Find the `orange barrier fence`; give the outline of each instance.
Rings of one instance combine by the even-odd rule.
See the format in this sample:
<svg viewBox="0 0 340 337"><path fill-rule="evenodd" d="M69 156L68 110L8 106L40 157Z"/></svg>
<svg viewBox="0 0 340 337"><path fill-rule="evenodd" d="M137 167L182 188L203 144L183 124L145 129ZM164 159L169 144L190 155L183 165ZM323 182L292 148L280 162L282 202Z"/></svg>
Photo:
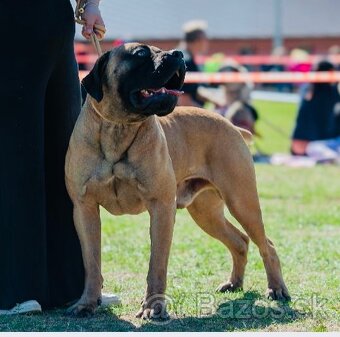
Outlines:
<svg viewBox="0 0 340 337"><path fill-rule="evenodd" d="M76 54L76 58L78 63L89 64L94 64L98 58L98 55L96 54L88 54L82 55Z"/></svg>
<svg viewBox="0 0 340 337"><path fill-rule="evenodd" d="M334 71L332 72L310 72L306 73L298 72L260 72L238 73L229 72L221 73L211 73L193 72L189 72L186 74L185 83L212 83L216 84L223 83L241 83L245 82L262 83L313 83L340 82L340 71ZM79 74L80 80L87 75L88 71L80 71Z"/></svg>
<svg viewBox="0 0 340 337"><path fill-rule="evenodd" d="M340 55L308 55L302 59L297 59L293 57L289 56L260 55L226 55L222 62L227 61L231 59L241 64L252 65L288 65L300 63L307 64L315 64L321 60L326 59L335 64L340 64ZM200 56L195 59L197 63L202 64L211 59L211 56Z"/></svg>
<svg viewBox="0 0 340 337"><path fill-rule="evenodd" d="M264 65L269 64L284 65L289 65L298 63L309 64L314 64L318 62L322 59L326 59L335 64L340 64L340 55L333 55L329 56L319 55L310 55L306 56L303 60L295 59L289 56L282 56L260 55L226 55L223 60L219 60L223 62L231 59L241 64L252 65ZM97 60L98 56L95 54L85 54L87 55L78 54L77 59L78 63L93 64ZM211 56L200 56L195 59L198 64L202 64L209 60L211 60Z"/></svg>
<svg viewBox="0 0 340 337"><path fill-rule="evenodd" d="M224 73L206 73L190 72L192 73L187 73L185 81L187 83L241 83L245 82L262 83L304 83L308 82L312 83L323 82L340 82L340 72L310 72L306 73L300 72L259 72L237 73L232 73L228 72Z"/></svg>

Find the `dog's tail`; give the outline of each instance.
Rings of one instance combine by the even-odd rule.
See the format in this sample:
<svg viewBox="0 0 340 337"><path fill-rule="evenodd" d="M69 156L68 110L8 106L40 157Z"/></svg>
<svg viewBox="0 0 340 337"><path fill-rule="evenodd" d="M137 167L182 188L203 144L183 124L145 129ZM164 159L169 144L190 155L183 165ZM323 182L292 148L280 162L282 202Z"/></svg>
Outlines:
<svg viewBox="0 0 340 337"><path fill-rule="evenodd" d="M240 127L236 127L241 134L247 145L251 145L253 142L253 136L251 132L245 129Z"/></svg>

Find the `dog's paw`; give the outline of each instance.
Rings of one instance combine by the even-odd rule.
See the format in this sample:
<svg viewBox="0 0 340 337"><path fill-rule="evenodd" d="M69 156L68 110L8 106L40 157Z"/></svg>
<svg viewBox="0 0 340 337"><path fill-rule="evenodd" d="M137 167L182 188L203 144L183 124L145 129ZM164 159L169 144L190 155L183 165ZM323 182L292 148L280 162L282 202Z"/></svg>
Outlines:
<svg viewBox="0 0 340 337"><path fill-rule="evenodd" d="M268 287L267 291L266 292L266 297L271 300L286 301L290 301L291 299L291 298L287 289L285 285L283 285L279 287Z"/></svg>
<svg viewBox="0 0 340 337"><path fill-rule="evenodd" d="M141 308L136 315L137 318L145 319L160 320L168 320L170 317L166 309L166 301L162 300L153 301L149 299L148 301L144 301Z"/></svg>
<svg viewBox="0 0 340 337"><path fill-rule="evenodd" d="M225 283L223 283L219 285L216 289L216 292L233 292L242 290L243 285L242 284L241 282L236 282L228 281Z"/></svg>
<svg viewBox="0 0 340 337"><path fill-rule="evenodd" d="M66 314L67 316L78 317L89 317L93 315L96 309L97 305L97 302L96 304L92 304L82 303L80 301L78 302L69 308L67 309Z"/></svg>

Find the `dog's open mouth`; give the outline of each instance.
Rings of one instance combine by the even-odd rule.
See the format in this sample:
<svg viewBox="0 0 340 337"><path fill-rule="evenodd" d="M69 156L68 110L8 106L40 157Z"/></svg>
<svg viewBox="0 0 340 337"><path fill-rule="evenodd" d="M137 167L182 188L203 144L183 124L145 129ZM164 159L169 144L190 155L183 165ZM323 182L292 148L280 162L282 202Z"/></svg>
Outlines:
<svg viewBox="0 0 340 337"><path fill-rule="evenodd" d="M183 85L185 76L185 64L182 59L170 58L168 62L166 62L161 66L153 70L149 76L145 76L139 83L138 87L130 91L129 96L129 100L134 111L145 116L155 115L164 116L170 113L175 108L179 96L184 93L181 89Z"/></svg>
<svg viewBox="0 0 340 337"><path fill-rule="evenodd" d="M185 68L184 63L175 68L173 72L168 72L168 76L162 75L163 71L152 80L146 82L155 83L147 85L143 88L140 88L131 92L130 96L131 102L139 111L148 115L154 113L164 115L162 114L169 113L173 109L176 104L178 96L183 95L182 87L184 82L185 72ZM161 111L164 110L164 113Z"/></svg>
<svg viewBox="0 0 340 337"><path fill-rule="evenodd" d="M148 98L154 95L160 95L164 94L176 96L179 96L184 93L183 91L172 89L168 89L164 87L163 87L159 89L144 89L140 91L140 93L141 97L146 98Z"/></svg>
<svg viewBox="0 0 340 337"><path fill-rule="evenodd" d="M177 70L173 76L162 86L158 88L146 88L139 91L139 95L142 100L150 98L150 97L164 95L179 96L184 93L184 92L179 89L182 87L183 83L184 74L182 70Z"/></svg>

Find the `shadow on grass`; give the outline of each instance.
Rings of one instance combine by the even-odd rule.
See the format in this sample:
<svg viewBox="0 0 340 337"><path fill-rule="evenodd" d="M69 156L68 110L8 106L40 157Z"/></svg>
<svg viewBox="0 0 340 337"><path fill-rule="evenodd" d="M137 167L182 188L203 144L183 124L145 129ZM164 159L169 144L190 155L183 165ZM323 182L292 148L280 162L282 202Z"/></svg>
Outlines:
<svg viewBox="0 0 340 337"><path fill-rule="evenodd" d="M148 322L142 325L137 331L229 331L263 329L273 324L286 324L302 318L303 313L296 310L291 307L289 302L280 302L264 300L262 295L257 292L249 291L244 293L244 297L234 300L229 300L223 299L212 312L207 302L197 310L196 317L183 317L177 318L175 317L168 322L161 323L153 322Z"/></svg>
<svg viewBox="0 0 340 337"><path fill-rule="evenodd" d="M296 310L291 307L290 303L271 302L263 299L263 296L257 292L249 291L244 293L242 298L231 300L224 298L220 299L220 302L212 306L205 300L197 306L195 315L189 317L185 317L183 311L178 307L171 308L172 315L170 320L161 322L157 321L142 321L139 327L130 322L114 315L110 309L99 310L93 317L87 318L73 318L65 316L65 310L46 311L42 314L29 316L14 316L0 317L0 331L112 331L118 331L122 332L131 331L214 331L231 331L259 329L263 329L273 324L277 325L284 324L295 321L302 318L303 313Z"/></svg>
<svg viewBox="0 0 340 337"><path fill-rule="evenodd" d="M128 331L134 331L137 327L129 322L121 319L108 310L99 310L94 316L86 318L80 318L70 317L65 315L65 310L47 310L40 314L26 315L0 316L0 332L7 331L15 332L14 331L40 332L44 331L57 332L70 332L74 331L79 332L115 331L119 331L123 332Z"/></svg>

